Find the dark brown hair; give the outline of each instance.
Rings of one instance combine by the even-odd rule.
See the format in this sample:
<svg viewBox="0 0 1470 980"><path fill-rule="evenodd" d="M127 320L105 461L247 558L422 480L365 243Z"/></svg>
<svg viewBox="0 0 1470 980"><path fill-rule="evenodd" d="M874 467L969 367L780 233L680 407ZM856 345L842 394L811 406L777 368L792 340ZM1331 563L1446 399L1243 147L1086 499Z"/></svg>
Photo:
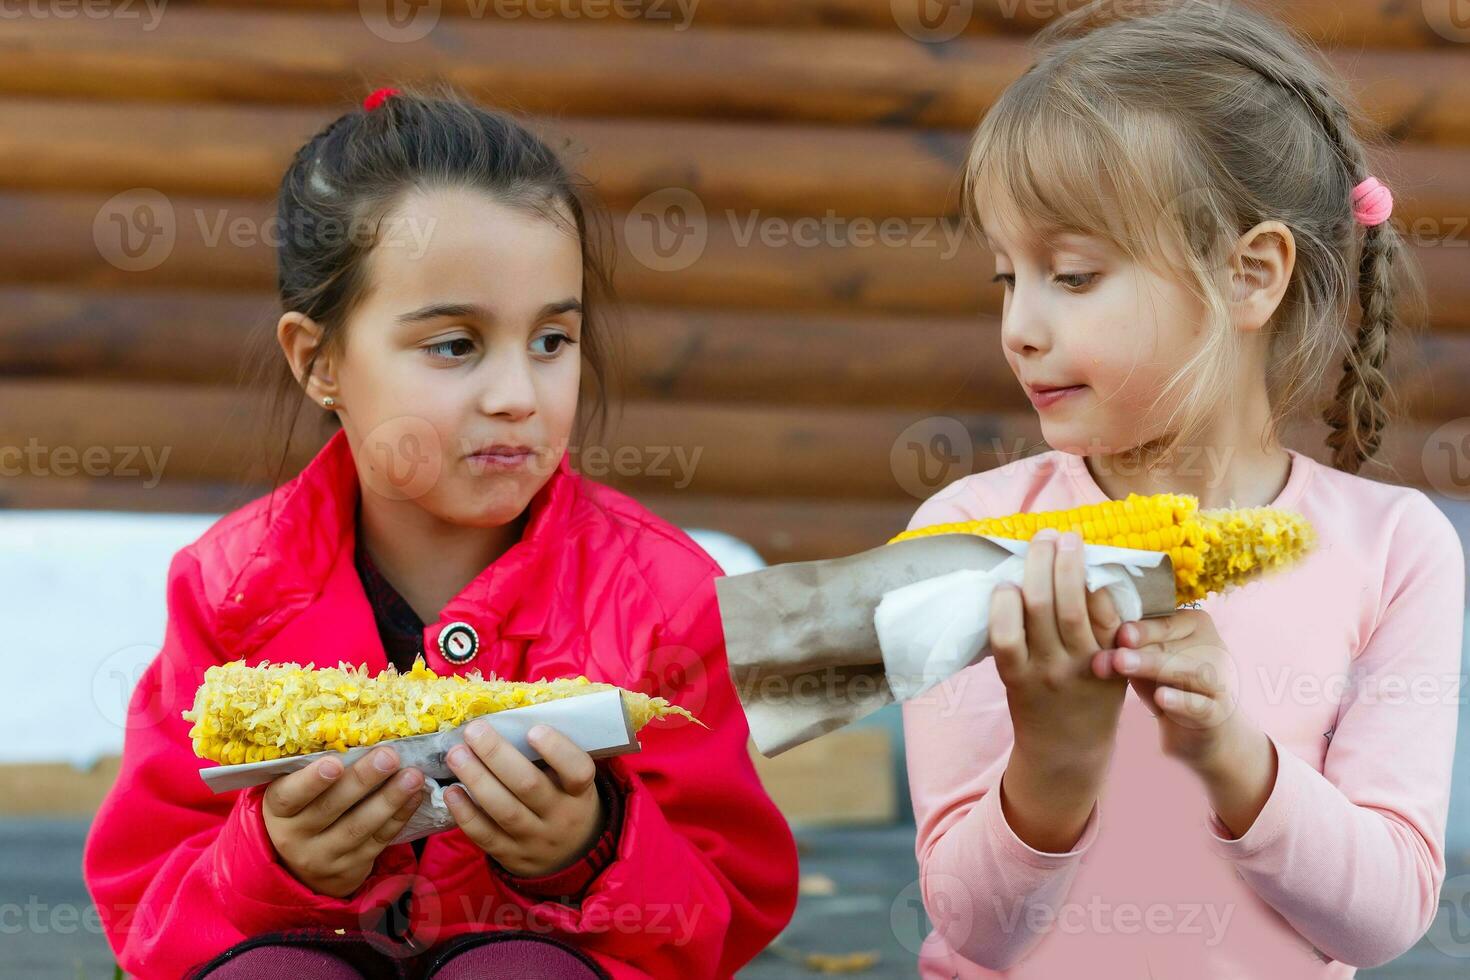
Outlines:
<svg viewBox="0 0 1470 980"><path fill-rule="evenodd" d="M274 324L258 338L245 367L255 386L268 388L270 401L261 432L268 454L279 448L271 485L278 488L292 450L292 439L306 399L305 385L322 351L341 351L346 323L370 287L368 259L385 234L385 224L406 193L419 189L458 187L476 189L502 203L564 224L568 214L581 247L583 263L583 327L578 345L587 368L574 439L602 426L606 419L613 353L608 321L613 309L610 235L605 212L584 180L570 172L549 146L509 113L484 109L447 85L428 90L404 87L371 110L359 108L342 115L300 147L282 179L276 203L280 243L277 253L278 289L282 311L305 314L322 327L322 339L299 383L278 346ZM325 412L327 427L341 426L335 413ZM284 428L284 443L275 442Z"/></svg>

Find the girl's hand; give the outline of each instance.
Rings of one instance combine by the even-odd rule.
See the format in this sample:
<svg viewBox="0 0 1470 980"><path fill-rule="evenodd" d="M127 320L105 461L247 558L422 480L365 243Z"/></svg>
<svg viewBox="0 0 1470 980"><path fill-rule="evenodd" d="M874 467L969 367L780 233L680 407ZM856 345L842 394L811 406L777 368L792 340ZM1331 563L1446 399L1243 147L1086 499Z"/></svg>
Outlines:
<svg viewBox="0 0 1470 980"><path fill-rule="evenodd" d="M1093 676L1088 663L1102 648L1112 648L1120 620L1107 592L1087 593L1080 535L1044 530L1032 537L1026 558L1023 588L1003 586L993 593L990 623L990 644L1001 680L1005 684L1018 747L1062 760L1108 755L1126 684Z"/></svg>
<svg viewBox="0 0 1470 980"><path fill-rule="evenodd" d="M1250 829L1273 790L1277 768L1276 750L1268 735L1238 709L1238 685L1233 661L1209 615L1199 610L1182 610L1172 615L1124 624L1118 631L1118 650L1100 652L1094 659L1094 670L1099 676L1124 675L1158 718L1164 753L1184 761L1202 779L1212 806L1222 823L1238 838Z"/></svg>
<svg viewBox="0 0 1470 980"><path fill-rule="evenodd" d="M1087 593L1080 535L1070 533L1059 538L1054 531L1043 531L1031 538L1021 590L1005 585L993 594L990 621L990 644L1006 694L1016 740L999 787L1001 808L1012 831L1032 848L1053 853L1067 852L1078 842L1095 803L1111 754L1127 683L1093 676L1088 665L1100 648L1112 646L1120 620L1107 592Z"/></svg>
<svg viewBox="0 0 1470 980"><path fill-rule="evenodd" d="M444 795L452 815L465 835L513 875L527 878L545 876L570 866L591 848L603 830L606 817L595 784L596 771L593 759L558 731L542 724L532 728L527 737L553 772L549 774L531 762L483 721L465 727L465 744L450 750L446 761L463 785L448 788Z"/></svg>
<svg viewBox="0 0 1470 980"><path fill-rule="evenodd" d="M1237 711L1238 689L1234 663L1209 615L1201 610L1181 610L1172 615L1127 623L1118 630L1117 649L1098 653L1093 668L1098 677L1126 676L1146 705L1159 718L1164 752L1203 774L1213 774L1245 741L1254 741L1254 726Z"/></svg>
<svg viewBox="0 0 1470 980"><path fill-rule="evenodd" d="M399 757L391 748L383 747L366 754L345 771L339 758L326 757L303 769L274 779L263 796L263 817L268 836L286 868L304 884L321 894L345 899L367 879L379 853L388 846L422 802L424 779L417 769L399 770Z"/></svg>

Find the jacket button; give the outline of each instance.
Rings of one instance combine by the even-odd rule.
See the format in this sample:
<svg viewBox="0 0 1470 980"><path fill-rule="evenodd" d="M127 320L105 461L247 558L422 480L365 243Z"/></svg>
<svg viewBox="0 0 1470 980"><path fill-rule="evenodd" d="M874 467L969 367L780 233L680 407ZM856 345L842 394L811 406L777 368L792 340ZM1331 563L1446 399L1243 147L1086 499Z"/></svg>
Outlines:
<svg viewBox="0 0 1470 980"><path fill-rule="evenodd" d="M464 621L450 623L438 635L438 645L441 655L450 662L456 664L465 664L476 656L479 644L478 637L472 626Z"/></svg>

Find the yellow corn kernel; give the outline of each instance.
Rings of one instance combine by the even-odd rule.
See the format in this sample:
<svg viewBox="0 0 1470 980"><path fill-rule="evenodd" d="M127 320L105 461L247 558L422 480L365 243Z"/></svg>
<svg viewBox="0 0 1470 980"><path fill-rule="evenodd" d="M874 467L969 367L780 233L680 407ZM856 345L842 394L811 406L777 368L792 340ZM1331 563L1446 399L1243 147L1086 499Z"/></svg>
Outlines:
<svg viewBox="0 0 1470 980"><path fill-rule="evenodd" d="M938 534L963 533L1028 540L1043 528L1079 532L1086 543L1166 552L1170 557L1176 577L1176 600L1179 605L1194 602L1295 562L1315 547L1315 531L1301 515L1270 507L1199 510L1197 498L1183 494L1130 495L1125 501L1110 501L1059 511L1028 513L917 528L895 536L889 543Z"/></svg>
<svg viewBox="0 0 1470 980"><path fill-rule="evenodd" d="M196 756L221 763L252 762L331 749L338 751L395 738L453 728L477 716L521 706L588 694L601 690L619 690L636 732L653 720L677 715L699 723L690 712L663 699L578 677L522 683L482 678L477 671L467 675L438 676L418 660L411 671L401 674L393 667L370 677L365 666L312 669L291 663L250 666L237 662L209 666L192 708L180 713L183 719L194 723L189 733Z"/></svg>

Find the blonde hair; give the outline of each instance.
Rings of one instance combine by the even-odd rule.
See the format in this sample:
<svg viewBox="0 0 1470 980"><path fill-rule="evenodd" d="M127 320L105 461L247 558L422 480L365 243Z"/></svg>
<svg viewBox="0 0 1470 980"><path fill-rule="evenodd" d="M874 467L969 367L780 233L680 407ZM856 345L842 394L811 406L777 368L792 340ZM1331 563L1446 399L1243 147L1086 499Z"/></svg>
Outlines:
<svg viewBox="0 0 1470 980"><path fill-rule="evenodd" d="M1160 455L1198 435L1211 412L1237 389L1231 371L1241 339L1228 325L1227 297L1217 276L1239 236L1262 221L1279 220L1293 232L1297 254L1289 285L1269 325L1266 383L1270 404L1269 438L1318 391L1323 365L1342 363L1342 375L1326 412L1333 467L1353 473L1377 453L1389 415L1390 390L1384 373L1389 341L1404 315L1398 298L1418 288L1398 232L1389 222L1363 229L1352 216L1351 189L1368 175L1368 143L1353 130L1360 121L1339 81L1282 25L1234 0L1098 0L1051 22L1034 37L1038 61L1002 94L974 135L963 180L966 216L979 228L978 193L995 192L1036 229L1072 230L1099 237L1154 269L1172 269L1203 303L1211 324L1199 351L1170 378L1155 403L1176 402ZM1363 314L1350 343L1344 331L1355 290Z"/></svg>

